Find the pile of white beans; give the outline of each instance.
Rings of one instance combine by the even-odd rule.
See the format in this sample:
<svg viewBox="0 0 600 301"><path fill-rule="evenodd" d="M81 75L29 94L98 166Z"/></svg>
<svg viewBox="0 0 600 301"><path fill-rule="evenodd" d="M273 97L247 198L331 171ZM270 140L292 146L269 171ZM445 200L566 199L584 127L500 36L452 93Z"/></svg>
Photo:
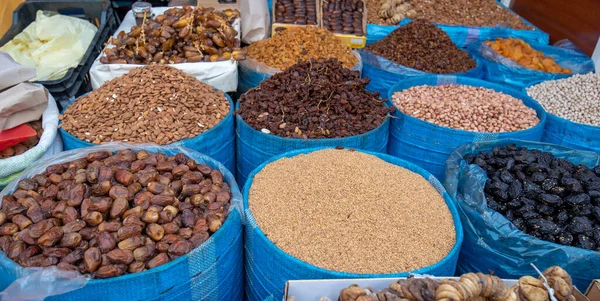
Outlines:
<svg viewBox="0 0 600 301"><path fill-rule="evenodd" d="M600 126L600 74L589 73L584 75L577 74L571 77L565 79L546 81L528 88L527 91L528 95L539 102L547 112L574 122L584 124L595 126Z"/></svg>

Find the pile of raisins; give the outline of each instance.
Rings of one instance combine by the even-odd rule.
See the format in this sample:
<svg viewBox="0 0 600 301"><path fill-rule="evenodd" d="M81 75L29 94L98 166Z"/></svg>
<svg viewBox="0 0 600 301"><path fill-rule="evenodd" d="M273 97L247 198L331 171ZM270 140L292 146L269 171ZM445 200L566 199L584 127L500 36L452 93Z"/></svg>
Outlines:
<svg viewBox="0 0 600 301"><path fill-rule="evenodd" d="M567 160L555 157L551 153L520 147L511 144L503 147L497 146L491 151L481 152L475 155L468 154L463 158L470 164L476 164L486 172L488 177L484 190L488 207L502 214L520 230L539 239L565 245L591 250L600 250L600 165L592 168L582 165L577 165Z"/></svg>

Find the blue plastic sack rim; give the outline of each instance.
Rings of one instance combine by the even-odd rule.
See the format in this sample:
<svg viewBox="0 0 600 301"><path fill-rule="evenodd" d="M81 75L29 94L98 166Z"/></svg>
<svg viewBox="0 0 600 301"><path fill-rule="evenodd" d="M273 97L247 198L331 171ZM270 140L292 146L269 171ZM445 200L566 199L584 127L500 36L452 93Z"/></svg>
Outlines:
<svg viewBox="0 0 600 301"><path fill-rule="evenodd" d="M231 98L227 93L223 92L230 105L230 109L228 113L218 124L206 131L199 134L199 135L189 138L173 142L162 146L178 146L186 141L190 140L195 139L204 134L211 133L219 129L224 126L225 122L228 118L233 118L233 114L235 106L234 102ZM104 143L98 144L92 143L78 138L68 132L61 127L59 129L60 134L65 136L70 139L78 141L82 144L88 147L100 145ZM128 143L123 141L110 141L113 142L119 142ZM90 92L84 94L79 97L82 97L90 93ZM68 104L69 106L73 104L76 100ZM63 123L59 120L59 126ZM220 91L220 90L215 88L215 91ZM64 110L60 113L63 114ZM66 109L68 106L64 108Z"/></svg>
<svg viewBox="0 0 600 301"><path fill-rule="evenodd" d="M331 139L342 139L369 135L379 130L381 126L386 124L389 120L391 118L389 112L388 115L382 122L382 123L372 130L364 133L352 136L339 137L335 138L303 138L283 137L276 135L271 134L267 134L261 131L257 130L245 122L242 117L238 114L235 115L237 116L236 120L244 125L253 131L258 135L271 137L279 143L282 143L282 141L301 141L306 142L315 141L319 141ZM239 109L240 101L238 101L236 105L236 110ZM384 105L389 106L386 102L383 102Z"/></svg>
<svg viewBox="0 0 600 301"><path fill-rule="evenodd" d="M523 133L536 130L544 125L547 117L547 113L539 103L527 95L517 90L510 87L501 85L483 80L463 76L441 75L437 75L438 78L443 78L439 85L455 84L472 86L477 87L482 87L494 90L498 92L505 93L501 90L505 90L511 91L515 94L519 95L519 97L514 97L521 100L526 105L524 100L527 99L535 106L527 106L537 111L541 110L544 114L537 114L538 119L540 119L539 123L530 128L514 132L503 132L499 133L485 132L479 132L469 131L444 127L417 118L404 113L398 108L394 111L393 115L402 115L402 117L407 119L426 128L433 128L441 130L450 130L459 134L491 134L514 133ZM393 105L392 97L395 92L402 91L398 89L398 85L405 86L424 86L422 77L430 78L430 74L425 76L416 76L400 81L391 88L388 94L388 99L389 105ZM458 83L462 81L466 81L469 83Z"/></svg>
<svg viewBox="0 0 600 301"><path fill-rule="evenodd" d="M334 277L343 278L347 277L358 278L378 278L410 273L425 274L449 261L452 255L459 252L463 239L462 224L458 215L458 209L450 197L441 183L426 170L408 161L385 154L360 150L363 153L375 156L388 163L402 167L422 176L429 182L433 179L445 193L442 196L452 216L456 233L454 246L452 248L444 258L432 265L424 267L414 271L402 271L394 273L378 274L369 274L353 273L329 270L313 265L288 254L271 242L260 228L256 227L259 237L274 249L279 255L287 258L297 264L302 264L307 265L311 268L321 272L329 273ZM334 147L318 147L298 150L287 152L281 155L273 157L259 166L249 175L243 190L243 194L245 213L248 219L254 219L248 204L248 197L254 176L262 170L267 165L282 158L287 158L322 150L329 149L334 149ZM439 189L432 184L438 193Z"/></svg>

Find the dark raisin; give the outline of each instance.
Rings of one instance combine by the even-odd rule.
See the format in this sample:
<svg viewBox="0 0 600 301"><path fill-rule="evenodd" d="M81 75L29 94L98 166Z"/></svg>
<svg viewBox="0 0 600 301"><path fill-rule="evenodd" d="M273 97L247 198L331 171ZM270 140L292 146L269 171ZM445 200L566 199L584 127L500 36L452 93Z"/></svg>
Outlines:
<svg viewBox="0 0 600 301"><path fill-rule="evenodd" d="M536 208L541 214L549 216L554 212L554 208L552 206L548 206L548 205L541 203L543 204L539 204Z"/></svg>
<svg viewBox="0 0 600 301"><path fill-rule="evenodd" d="M586 204L590 202L590 196L584 193L579 193L581 194L572 195L568 196L564 199L565 203L571 206L583 204Z"/></svg>
<svg viewBox="0 0 600 301"><path fill-rule="evenodd" d="M563 186L570 192L576 193L580 193L583 192L583 187L579 181L577 179L568 177L563 177L560 182L562 186Z"/></svg>
<svg viewBox="0 0 600 301"><path fill-rule="evenodd" d="M556 186L557 186L558 183L556 179L548 178L547 178L542 182L541 187L542 189L546 191L549 191Z"/></svg>
<svg viewBox="0 0 600 301"><path fill-rule="evenodd" d="M541 184L547 177L547 174L543 172L536 172L532 174L530 178L531 181L537 184Z"/></svg>
<svg viewBox="0 0 600 301"><path fill-rule="evenodd" d="M557 235L554 242L564 245L571 245L573 242L573 236L571 233L564 231Z"/></svg>
<svg viewBox="0 0 600 301"><path fill-rule="evenodd" d="M523 192L523 186L520 181L515 180L511 183L510 184L508 190L508 194L509 198L514 199L520 197Z"/></svg>
<svg viewBox="0 0 600 301"><path fill-rule="evenodd" d="M587 217L583 216L578 216L573 218L569 224L568 228L571 233L575 234L579 234L591 231L593 230L593 225L592 223Z"/></svg>
<svg viewBox="0 0 600 301"><path fill-rule="evenodd" d="M543 193L538 196L538 200L552 206L557 207L562 205L563 201L560 197L556 195Z"/></svg>
<svg viewBox="0 0 600 301"><path fill-rule="evenodd" d="M596 243L586 235L581 234L577 236L577 240L575 245L580 248L581 248L589 250L594 250L596 247Z"/></svg>

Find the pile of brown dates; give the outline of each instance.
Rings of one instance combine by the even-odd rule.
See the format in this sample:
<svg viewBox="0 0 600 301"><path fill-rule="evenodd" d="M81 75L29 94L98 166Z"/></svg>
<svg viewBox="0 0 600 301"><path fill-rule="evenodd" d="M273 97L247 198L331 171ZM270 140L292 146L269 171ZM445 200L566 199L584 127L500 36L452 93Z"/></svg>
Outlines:
<svg viewBox="0 0 600 301"><path fill-rule="evenodd" d="M111 153L102 151L90 153L85 157L66 163L51 165L44 172L20 181L17 190L11 194L3 196L0 212L0 250L14 261L25 267L41 267L56 266L60 269L77 271L83 274L89 274L94 278L106 278L144 271L166 263L184 255L200 245L221 227L227 217L232 195L230 186L225 182L221 172L187 157L180 153L174 156L127 149Z"/></svg>
<svg viewBox="0 0 600 301"><path fill-rule="evenodd" d="M240 16L239 11L228 9L221 11L217 11L212 8L207 8L185 6L181 8L172 8L157 16L153 19L144 19L141 26L133 26L128 34L122 31L108 42L115 47L106 46L99 61L104 64L173 64L191 62L213 62L231 60L244 60L247 52L240 47L241 41L237 38L238 32L233 28L233 24Z"/></svg>

